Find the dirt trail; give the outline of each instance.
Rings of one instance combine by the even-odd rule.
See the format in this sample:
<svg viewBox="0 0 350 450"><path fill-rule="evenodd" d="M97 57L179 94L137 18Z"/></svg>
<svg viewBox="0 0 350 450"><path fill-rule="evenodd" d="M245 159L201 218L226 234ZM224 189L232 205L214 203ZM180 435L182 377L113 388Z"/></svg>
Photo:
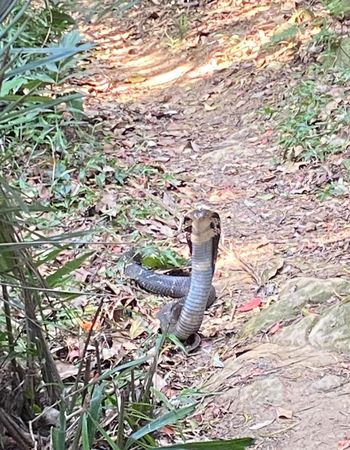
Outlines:
<svg viewBox="0 0 350 450"><path fill-rule="evenodd" d="M276 346L268 350L263 346L252 352L244 354L234 362L237 343L233 337L245 317L234 314L234 306L244 304L257 294L266 302L274 300L284 281L300 275L321 278L344 275L350 258L347 251L349 205L334 198L321 204L313 190L327 169L319 165L279 164L275 131L260 111L271 105L283 105L286 88L302 77L303 64L297 62L297 48L284 48L268 53L264 46L278 25L293 14L294 2L266 1L262 2L248 1L204 1L200 7L178 7L145 1L139 8L121 20L113 19L82 25L82 31L99 44L84 88L89 94L86 102L89 115L104 121L113 134L116 156L131 161L153 161L186 180L185 184L170 196L180 212L204 202L219 211L223 222L224 241L218 268L217 280L222 289L221 298L203 325L205 355L196 355L187 363L196 368L209 364L222 380L215 388L232 393L207 408L199 424L205 437L258 435L257 449L335 449L347 431L349 364L345 358L304 347L297 358L295 352ZM174 44L174 23L185 16L190 20L183 40ZM214 355L219 355L227 367L236 363L234 374L225 378L220 368L214 369Z"/></svg>

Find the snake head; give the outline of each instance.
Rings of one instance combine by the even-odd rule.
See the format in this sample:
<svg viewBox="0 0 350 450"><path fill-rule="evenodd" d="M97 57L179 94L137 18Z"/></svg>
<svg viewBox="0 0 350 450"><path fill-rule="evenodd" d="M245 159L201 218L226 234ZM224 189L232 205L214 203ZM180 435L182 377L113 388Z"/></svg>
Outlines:
<svg viewBox="0 0 350 450"><path fill-rule="evenodd" d="M203 207L194 210L185 216L184 221L184 230L186 235L186 239L190 250L190 254L192 255L192 242L202 242L206 240L213 239L213 247L212 260L213 270L216 262L221 231L221 227L219 214L216 212Z"/></svg>

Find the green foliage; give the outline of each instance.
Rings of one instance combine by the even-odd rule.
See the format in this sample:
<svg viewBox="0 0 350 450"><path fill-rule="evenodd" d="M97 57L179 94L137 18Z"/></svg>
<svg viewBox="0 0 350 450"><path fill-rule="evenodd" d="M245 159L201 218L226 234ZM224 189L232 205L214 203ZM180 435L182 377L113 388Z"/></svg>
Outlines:
<svg viewBox="0 0 350 450"><path fill-rule="evenodd" d="M186 263L186 259L180 256L173 250L169 248L161 248L152 246L150 247L146 247L142 249L142 265L149 268L154 269L162 269L177 268L181 267Z"/></svg>
<svg viewBox="0 0 350 450"><path fill-rule="evenodd" d="M82 43L80 35L71 29L75 21L53 1L42 8L35 2L6 0L6 5L0 5L0 36L0 124L2 156L0 174L13 179L12 187L0 179L0 279L3 301L0 322L0 349L1 363L11 363L15 374L13 387L18 389L28 381L20 369L24 365L28 373L35 374L35 380L25 393L25 406L33 415L41 412L46 404L58 404L60 412L58 424L51 431L53 450L64 450L69 448L89 450L97 447L102 436L113 449L156 448L156 433L167 424L179 422L196 409L196 401L190 397L164 401L153 385L157 359L149 365L147 356L105 371L96 379L90 379L89 355L84 354L79 364L74 387L64 389L48 344L52 330L59 336L59 330L82 313L64 301L84 293L75 288L74 272L85 264L93 253L79 249L73 252L70 242L76 239L77 233L67 233L46 237L53 226L67 227L67 210L91 206L106 219L111 219L117 230L133 228L134 223L155 215L164 216L168 215L147 191L149 182L162 191L168 182L176 185L177 181L153 167L145 165L122 166L116 158L106 156L91 136L82 143L74 143L86 133L81 95L65 89L71 77L79 75L79 57L93 46ZM171 250L147 249L143 258L150 267L180 267L185 261ZM183 39L188 30L188 17L183 16L174 24L179 39ZM142 205L125 191L125 186L135 190L141 185L146 193ZM97 315L100 311L93 302L84 309ZM164 338L159 336L155 354L159 354ZM112 425L104 420L111 413L115 415ZM235 447L233 441L223 441L219 444ZM195 448L193 442L176 448ZM37 169L37 183L33 182L33 168ZM110 199L103 198L108 189L112 192ZM87 333L86 349L90 343L91 333ZM117 6L123 7L122 2L113 3L112 10ZM126 4L124 9L133 7L135 1Z"/></svg>
<svg viewBox="0 0 350 450"><path fill-rule="evenodd" d="M190 23L189 17L185 14L181 14L178 18L174 19L172 29L170 32L166 32L166 43L170 48L174 49L180 48L189 29Z"/></svg>
<svg viewBox="0 0 350 450"><path fill-rule="evenodd" d="M181 14L178 18L174 20L174 24L176 32L178 39L183 40L189 29L190 23L189 18L186 14Z"/></svg>
<svg viewBox="0 0 350 450"><path fill-rule="evenodd" d="M161 450L169 449L172 450L234 450L243 450L249 447L254 443L254 439L250 438L242 438L240 439L221 440L215 441L194 442L188 443L178 444L165 447L160 447Z"/></svg>
<svg viewBox="0 0 350 450"><path fill-rule="evenodd" d="M323 0L322 2L332 15L336 17L341 19L350 17L350 5L348 0Z"/></svg>
<svg viewBox="0 0 350 450"><path fill-rule="evenodd" d="M276 121L279 134L279 142L283 150L283 159L296 160L315 160L324 161L332 154L345 152L350 144L350 140L346 131L350 124L350 117L348 105L348 91L347 87L350 79L350 39L336 32L333 26L333 20L329 17L325 16L320 19L315 19L320 31L312 37L309 46L312 54L317 55L317 63L310 64L300 82L288 91L286 106L278 114L267 107L261 112L268 118L272 118ZM342 176L339 180L330 182L318 190L318 198L323 201L333 196L340 196L349 193L348 178L342 170ZM341 19L349 14L349 2L344 2L340 0L328 0L323 2L332 14ZM345 161L343 165L348 174L350 168ZM292 29L286 30L288 35L293 34ZM273 39L278 41L281 36Z"/></svg>
<svg viewBox="0 0 350 450"><path fill-rule="evenodd" d="M32 146L32 152L44 145L48 145L55 153L60 147L60 141L65 148L67 144L61 130L76 122L76 112L81 116L82 108L77 102L81 96L76 93L62 93L62 86L70 78L72 70L77 65L76 56L90 49L92 44L82 44L78 32L74 31L63 34L74 21L70 16L54 7L50 8L42 8L21 2L8 17L5 25L0 26L1 41L0 52L0 127L4 157L8 162L7 168L13 168L17 159L28 153L28 146ZM2 170L7 167L3 163ZM63 118L65 111L67 118Z"/></svg>
<svg viewBox="0 0 350 450"><path fill-rule="evenodd" d="M82 383L78 386L77 395L73 392L62 397L59 423L52 431L53 450L65 450L69 448L79 448L79 442L84 450L90 450L96 447L100 438L106 441L112 450L124 450L145 448L152 449L182 448L187 449L223 449L244 450L254 441L249 438L213 441L175 445L166 447L157 447L154 434L166 426L172 424L178 424L190 414L194 412L197 402L189 396L179 396L160 405L159 399L164 396L152 386L157 364L157 359L165 338L161 335L156 343L154 360L146 357L123 364L103 373L99 378L87 385ZM68 406L74 396L73 408L79 410L84 403L84 411L74 434L69 432L74 415L67 421L70 410ZM111 430L102 419L111 416L114 410L117 420Z"/></svg>
<svg viewBox="0 0 350 450"><path fill-rule="evenodd" d="M350 69L350 37L336 37L329 41L328 47L320 59L325 70L338 70L338 71Z"/></svg>
<svg viewBox="0 0 350 450"><path fill-rule="evenodd" d="M326 185L326 187L318 192L318 198L322 201L324 201L331 197L340 196L344 195L349 193L349 187L345 185L343 181L335 181L337 182L332 182Z"/></svg>
<svg viewBox="0 0 350 450"><path fill-rule="evenodd" d="M296 25L291 25L287 24L275 33L274 34L271 38L271 44L278 44L282 42L289 41L295 38L298 33L300 29L300 27Z"/></svg>
<svg viewBox="0 0 350 450"><path fill-rule="evenodd" d="M346 106L339 97L334 97L338 91L334 90L333 96L331 88L327 88L327 78L321 83L313 79L301 82L290 92L288 106L283 112L278 128L280 135L280 143L285 151L285 157L292 159L307 159L314 158L322 160L329 155L343 150L346 146L348 142L336 137L337 133L341 131L342 127L347 126L350 122L350 118ZM342 85L344 78L338 78L338 85Z"/></svg>
<svg viewBox="0 0 350 450"><path fill-rule="evenodd" d="M108 17L121 16L136 6L140 4L141 0L110 0L103 2L98 0L89 4L89 14L88 16L90 20L94 16L96 17L96 21L104 20Z"/></svg>

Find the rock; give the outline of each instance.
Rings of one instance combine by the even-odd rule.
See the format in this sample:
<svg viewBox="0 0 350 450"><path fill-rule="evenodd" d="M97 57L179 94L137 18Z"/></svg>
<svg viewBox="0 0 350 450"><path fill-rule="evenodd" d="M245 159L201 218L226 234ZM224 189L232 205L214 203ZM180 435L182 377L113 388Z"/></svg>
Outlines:
<svg viewBox="0 0 350 450"><path fill-rule="evenodd" d="M330 350L335 350L343 353L350 354L350 303L343 304L334 305L325 315L323 315L312 329L309 335L309 343L315 347Z"/></svg>
<svg viewBox="0 0 350 450"><path fill-rule="evenodd" d="M242 338L256 334L261 331L266 330L275 323L295 318L299 315L302 308L307 305L323 304L326 308L332 300L336 300L340 297L350 295L350 281L343 278L320 279L308 277L309 278L298 278L290 280L286 283L279 296L278 301L267 308L261 311L246 323L239 332L238 337Z"/></svg>
<svg viewBox="0 0 350 450"><path fill-rule="evenodd" d="M239 392L239 403L243 405L250 405L255 407L261 405L274 405L278 406L283 403L285 396L285 388L282 382L278 377L274 376L270 376L265 378L259 379L246 386L242 387Z"/></svg>
<svg viewBox="0 0 350 450"><path fill-rule="evenodd" d="M300 346L308 344L308 337L311 330L315 323L318 321L318 316L311 315L302 318L302 319L290 326L283 328L280 332L273 336L272 335L271 341L278 344L289 346Z"/></svg>
<svg viewBox="0 0 350 450"><path fill-rule="evenodd" d="M329 374L316 381L311 384L311 388L319 392L326 392L339 387L344 384L344 378L336 375Z"/></svg>

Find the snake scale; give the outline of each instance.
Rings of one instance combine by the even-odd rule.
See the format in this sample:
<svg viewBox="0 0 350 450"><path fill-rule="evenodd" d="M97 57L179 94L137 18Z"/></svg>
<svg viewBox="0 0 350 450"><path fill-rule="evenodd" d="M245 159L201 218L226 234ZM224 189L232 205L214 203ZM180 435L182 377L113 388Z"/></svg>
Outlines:
<svg viewBox="0 0 350 450"><path fill-rule="evenodd" d="M140 287L159 295L179 298L165 305L158 314L162 332L175 334L178 338L184 341L199 330L202 322L205 310L212 305L216 297L215 289L212 284L217 256L220 237L220 218L218 214L210 210L201 208L193 211L184 219L184 228L191 255L191 277L164 275L145 268L138 262L133 260L126 264L124 272L127 277L135 280Z"/></svg>

